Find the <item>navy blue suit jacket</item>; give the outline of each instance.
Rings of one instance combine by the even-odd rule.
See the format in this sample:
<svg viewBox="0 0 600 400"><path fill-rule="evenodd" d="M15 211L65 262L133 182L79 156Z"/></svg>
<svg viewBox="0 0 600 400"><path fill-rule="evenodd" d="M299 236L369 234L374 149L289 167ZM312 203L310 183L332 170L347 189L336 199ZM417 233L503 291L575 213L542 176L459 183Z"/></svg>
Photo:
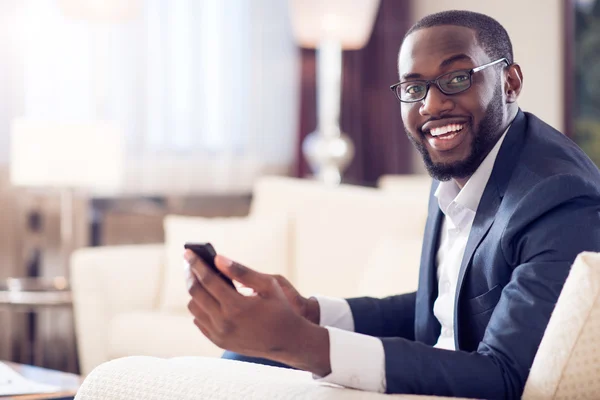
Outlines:
<svg viewBox="0 0 600 400"><path fill-rule="evenodd" d="M441 328L433 313L433 304L437 296L436 258L442 214L433 195L439 183L434 181L431 192L421 260L418 292L380 299L368 298L349 299L357 332L382 338L385 354L387 392L487 398L519 398L549 319L576 255L583 251L600 251L600 171L572 141L531 114L519 111L504 140L475 216L459 274L454 319L456 352L434 348Z"/></svg>

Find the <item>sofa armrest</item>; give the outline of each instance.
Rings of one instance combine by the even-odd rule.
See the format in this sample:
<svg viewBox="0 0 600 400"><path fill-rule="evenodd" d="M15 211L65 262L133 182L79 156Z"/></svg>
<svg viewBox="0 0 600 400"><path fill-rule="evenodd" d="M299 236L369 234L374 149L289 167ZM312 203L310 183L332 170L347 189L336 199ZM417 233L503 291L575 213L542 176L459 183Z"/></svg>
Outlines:
<svg viewBox="0 0 600 400"><path fill-rule="evenodd" d="M93 368L108 359L108 329L112 317L118 313L136 310L147 310L155 308L157 304L164 256L164 245L135 245L133 246L112 246L80 249L74 252L71 258L70 267L74 314L80 365L83 374L90 372Z"/></svg>
<svg viewBox="0 0 600 400"><path fill-rule="evenodd" d="M387 395L348 389L315 381L309 372L279 368L237 361L212 358L192 357L175 358L167 360L158 358L137 356L117 359L100 365L86 378L76 396L75 400L122 400L135 398L168 400L205 399L284 399L372 400L399 399L428 400L441 398L428 396Z"/></svg>

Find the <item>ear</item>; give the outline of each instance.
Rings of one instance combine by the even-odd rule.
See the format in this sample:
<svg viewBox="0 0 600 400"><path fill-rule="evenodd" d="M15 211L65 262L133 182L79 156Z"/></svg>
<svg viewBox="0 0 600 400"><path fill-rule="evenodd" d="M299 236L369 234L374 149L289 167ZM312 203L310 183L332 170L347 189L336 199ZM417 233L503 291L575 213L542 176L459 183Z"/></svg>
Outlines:
<svg viewBox="0 0 600 400"><path fill-rule="evenodd" d="M507 103L515 103L521 92L523 84L523 77L520 65L513 63L505 70L505 88L506 99Z"/></svg>

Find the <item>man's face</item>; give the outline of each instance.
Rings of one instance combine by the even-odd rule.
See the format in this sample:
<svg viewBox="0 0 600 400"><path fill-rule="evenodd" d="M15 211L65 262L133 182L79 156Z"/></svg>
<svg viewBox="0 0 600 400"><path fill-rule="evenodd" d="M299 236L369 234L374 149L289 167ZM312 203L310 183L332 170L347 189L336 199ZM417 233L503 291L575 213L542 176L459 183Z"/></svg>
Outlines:
<svg viewBox="0 0 600 400"><path fill-rule="evenodd" d="M503 133L506 110L503 94L500 68L505 64L500 64L472 74L472 86L464 92L452 95L445 95L432 83L425 100L413 103L402 103L401 107L403 123L408 136L422 155L429 173L436 179L445 180L452 178L467 178L471 176ZM430 80L449 72L477 67L492 61L482 47L478 45L474 31L468 28L455 26L439 26L418 30L407 37L402 46L398 59L400 81L406 81L415 79Z"/></svg>

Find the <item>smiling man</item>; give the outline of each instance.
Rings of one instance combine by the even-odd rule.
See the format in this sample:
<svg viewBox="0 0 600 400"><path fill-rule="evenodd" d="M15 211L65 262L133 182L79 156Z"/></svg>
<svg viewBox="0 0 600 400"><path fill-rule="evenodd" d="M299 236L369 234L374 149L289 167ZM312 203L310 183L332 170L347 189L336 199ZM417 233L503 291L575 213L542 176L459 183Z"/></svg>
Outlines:
<svg viewBox="0 0 600 400"><path fill-rule="evenodd" d="M600 171L573 142L531 114L522 112L516 103L524 80L519 66L513 62L512 45L504 28L489 16L465 11L450 11L426 17L410 29L403 42L398 59L400 82L391 87L399 100L406 133L421 154L433 180L422 254L418 292L378 299L370 298L339 299L302 297L284 278L262 274L218 256L215 261L221 272L255 290L255 296L242 296L228 286L190 252L184 254L190 266L189 290L192 298L188 306L199 329L217 345L232 352L225 353L227 358L289 366L310 371L325 381L370 391L486 398L520 398L528 373L551 314L576 255L583 251L600 251Z"/></svg>

